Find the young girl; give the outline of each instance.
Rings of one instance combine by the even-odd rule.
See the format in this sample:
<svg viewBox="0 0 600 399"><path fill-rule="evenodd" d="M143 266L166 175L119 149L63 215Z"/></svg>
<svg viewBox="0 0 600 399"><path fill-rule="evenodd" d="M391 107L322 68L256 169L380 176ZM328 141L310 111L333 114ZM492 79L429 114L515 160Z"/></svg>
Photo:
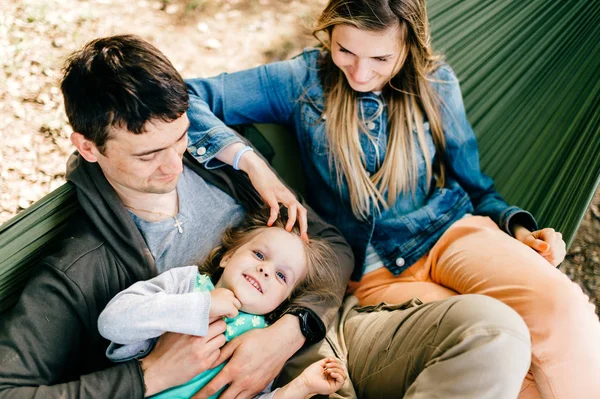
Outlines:
<svg viewBox="0 0 600 399"><path fill-rule="evenodd" d="M224 338L228 341L249 330L266 327L268 318L272 319L284 313L301 293L310 289L312 301L324 300L332 295L329 291L334 274L326 260L334 254L326 243L314 238L307 243L302 240L297 227L288 232L280 216L271 227L267 227L268 211L246 216L242 225L225 231L221 247L214 249L203 265L173 268L151 280L138 282L115 296L99 317L99 332L106 338L113 341L107 350L107 356L114 361L125 361L134 358L142 358L150 352L159 336L166 332L205 336L210 323L222 318L226 320L227 326ZM264 395L265 398L304 398L310 395L333 393L341 387L346 377L342 366L337 360L328 358L314 363L297 378L283 388ZM169 389L157 394L153 398L190 398L213 378L226 364L222 364L197 376L186 384Z"/></svg>
<svg viewBox="0 0 600 399"><path fill-rule="evenodd" d="M485 294L508 304L522 316L530 330L532 341L532 366L520 397L567 398L589 398L600 392L600 324L588 299L577 285L555 268L565 257L565 244L560 233L548 228L539 230L532 215L514 206L509 206L494 188L492 180L481 172L476 139L466 116L458 81L453 71L432 49L424 0L330 0L319 18L314 33L323 43L323 48L308 50L296 58L237 73L187 81L191 97L190 151L202 162L214 157L244 170L265 200L280 195L265 179L270 178L262 161L235 139L224 124L276 123L294 127L309 185L308 202L325 219L339 228L354 250L356 262L350 288L362 304L399 303L415 296L427 302L459 294Z"/></svg>

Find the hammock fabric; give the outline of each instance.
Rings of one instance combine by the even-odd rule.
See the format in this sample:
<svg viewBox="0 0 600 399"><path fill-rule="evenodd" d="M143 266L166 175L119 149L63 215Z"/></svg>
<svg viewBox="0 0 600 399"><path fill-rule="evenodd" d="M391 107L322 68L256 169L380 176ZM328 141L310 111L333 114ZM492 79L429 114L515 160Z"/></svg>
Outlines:
<svg viewBox="0 0 600 399"><path fill-rule="evenodd" d="M490 0L431 0L428 4L435 48L444 54L459 77L469 118L478 137L483 170L495 179L498 189L508 201L532 212L543 226L549 226L563 232L565 240L570 243L600 181L600 12L600 2L585 0L544 1ZM68 223L76 223L78 206L72 187L67 183L0 227L0 312L15 302L29 274L44 253L48 252ZM261 126L261 131L275 149L274 166L292 186L302 189L304 184L298 173L298 160L289 160L293 143L290 135L280 134L275 126ZM265 141L253 132L252 142Z"/></svg>
<svg viewBox="0 0 600 399"><path fill-rule="evenodd" d="M433 0L428 3L434 47L445 55L459 77L469 119L477 135L480 148L482 169L495 180L498 190L509 202L532 212L541 226L550 226L561 232L569 245L600 181L600 2L581 0L477 1Z"/></svg>

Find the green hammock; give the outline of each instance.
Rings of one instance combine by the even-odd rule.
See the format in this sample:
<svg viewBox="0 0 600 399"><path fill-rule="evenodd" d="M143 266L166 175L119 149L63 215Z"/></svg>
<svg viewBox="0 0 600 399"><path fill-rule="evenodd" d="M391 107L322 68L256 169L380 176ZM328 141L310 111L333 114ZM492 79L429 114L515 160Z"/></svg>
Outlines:
<svg viewBox="0 0 600 399"><path fill-rule="evenodd" d="M550 226L562 232L566 242L570 243L600 181L600 1L583 0L475 1L433 0L428 3L434 46L445 55L459 77L469 119L478 137L483 171L494 178L498 189L510 203L531 211L542 226Z"/></svg>
<svg viewBox="0 0 600 399"><path fill-rule="evenodd" d="M508 201L531 211L543 226L550 226L563 232L566 241L570 243L600 181L600 74L600 2L585 0L542 1L432 0L428 3L435 48L445 54L460 79L468 115L479 140L483 170L495 179L498 189ZM41 256L51 250L56 238L70 222L75 224L78 207L72 186L66 184L0 227L0 311L12 306L29 274ZM303 192L304 186L297 159L290 159L290 154L297 154L291 135L280 133L281 127L260 125L261 135L251 128L246 130L247 135L262 151L271 152L274 147L273 165L291 185Z"/></svg>

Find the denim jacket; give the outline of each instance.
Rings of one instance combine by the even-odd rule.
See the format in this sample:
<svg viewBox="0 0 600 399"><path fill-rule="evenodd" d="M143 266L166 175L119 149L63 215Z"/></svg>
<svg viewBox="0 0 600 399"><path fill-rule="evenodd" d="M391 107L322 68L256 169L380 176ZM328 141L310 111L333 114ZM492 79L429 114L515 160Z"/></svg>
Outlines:
<svg viewBox="0 0 600 399"><path fill-rule="evenodd" d="M352 279L358 281L363 276L366 247L370 242L384 264L394 275L398 275L426 254L449 227L467 214L487 215L509 234L516 222L533 231L538 228L532 215L514 206L509 206L494 188L493 181L480 171L478 147L475 135L467 119L457 78L449 66L443 65L434 72L431 83L442 102L441 112L446 144L444 163L446 167L446 187L438 188L426 179L424 154L417 145L420 175L415 195L400 195L395 204L380 213L372 211L368 221L357 219L352 212L347 184L337 187L336 174L331 171L328 156L329 150L322 115L324 107L324 94L319 75L319 49L307 49L300 55L288 61L278 62L231 74L224 74L206 79L194 79L186 81L190 98L188 114L190 122L188 151L208 168L218 166L219 162L213 158L222 148L240 139L225 125L252 123L272 123L284 125L295 132L308 187L307 199L309 204L328 222L338 227L355 252L355 266ZM375 140L371 140L362 132L360 140L365 156L365 166L368 173L374 174L385 157L388 137L387 108L383 99L377 93L358 93L360 114ZM424 124L431 160L436 153L428 122Z"/></svg>

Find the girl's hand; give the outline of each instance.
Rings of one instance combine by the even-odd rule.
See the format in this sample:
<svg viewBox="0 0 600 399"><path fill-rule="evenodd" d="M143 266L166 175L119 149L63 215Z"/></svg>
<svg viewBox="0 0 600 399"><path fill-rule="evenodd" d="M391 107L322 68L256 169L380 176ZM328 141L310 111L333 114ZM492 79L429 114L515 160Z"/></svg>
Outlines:
<svg viewBox="0 0 600 399"><path fill-rule="evenodd" d="M536 251L550 263L554 266L558 266L564 259L566 254L566 245L562 238L562 234L551 228L546 228L532 232L521 226L516 226L514 232L515 238Z"/></svg>
<svg viewBox="0 0 600 399"><path fill-rule="evenodd" d="M344 368L338 359L332 358L326 358L312 364L304 370L298 378L306 388L306 392L309 392L309 395L328 395L334 393L340 389L346 379L346 373Z"/></svg>
<svg viewBox="0 0 600 399"><path fill-rule="evenodd" d="M246 152L242 158L239 164L240 169L247 173L253 186L261 196L267 205L272 209L268 223L269 227L274 223L277 218L279 211L279 203L283 204L288 210L288 219L285 229L290 232L294 225L298 220L301 236L304 241L308 242L307 229L307 212L305 207L298 201L296 197L279 179L267 164L259 156L252 152Z"/></svg>
<svg viewBox="0 0 600 399"><path fill-rule="evenodd" d="M232 318L237 316L242 305L231 290L224 288L215 288L214 290L210 291L211 303L209 314L209 323L224 317Z"/></svg>

